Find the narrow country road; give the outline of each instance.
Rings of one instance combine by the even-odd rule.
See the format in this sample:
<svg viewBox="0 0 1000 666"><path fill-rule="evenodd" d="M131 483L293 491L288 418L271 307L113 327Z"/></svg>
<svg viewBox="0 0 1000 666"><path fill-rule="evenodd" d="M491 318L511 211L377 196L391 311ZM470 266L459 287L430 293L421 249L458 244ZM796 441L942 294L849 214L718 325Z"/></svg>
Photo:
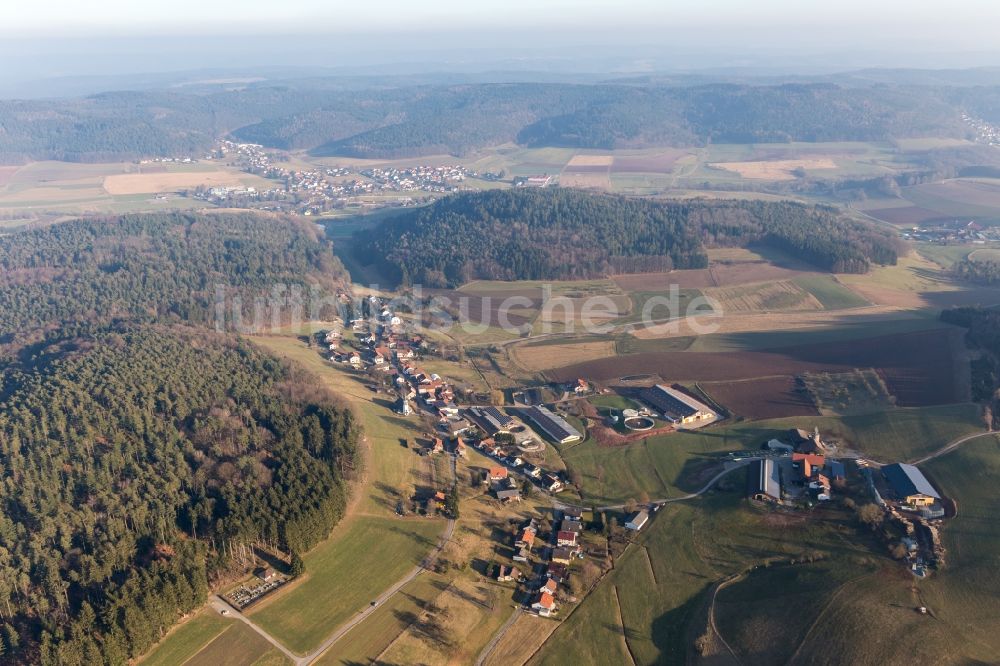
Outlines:
<svg viewBox="0 0 1000 666"><path fill-rule="evenodd" d="M495 649L497 644L506 632L521 615L522 609L518 607L514 609L511 615L497 631L486 646L482 650L476 660L475 666L482 666Z"/></svg>
<svg viewBox="0 0 1000 666"><path fill-rule="evenodd" d="M738 462L732 461L726 461L724 464L724 469L713 477L700 489L695 492L676 497L651 500L647 504L654 505L661 505L674 502L684 501L696 498L708 491L720 479L734 470L742 468L757 458L750 458ZM560 501L553 499L554 508L558 509L566 507L571 507L584 509L588 509L589 505L585 506ZM625 508L625 503L620 504L608 505L594 507L599 511L614 510L619 510Z"/></svg>
<svg viewBox="0 0 1000 666"><path fill-rule="evenodd" d="M373 603L358 613L329 636L317 649L305 656L297 659L297 666L302 666L310 664L328 650L340 639L364 620L402 589L406 585L422 573L427 570L439 553L452 538L456 524L455 519L449 519L445 530L442 534L434 550L427 556L423 562L375 599ZM453 479L453 483L457 482L457 456L452 452L450 463Z"/></svg>
<svg viewBox="0 0 1000 666"><path fill-rule="evenodd" d="M410 582L426 570L451 538L455 527L455 520L449 519L446 528L434 550L430 553L423 563L417 566L390 588L377 597L374 604L368 606L342 625L321 644L317 649L305 656L296 659L297 666L304 666L313 662L324 653L346 634L363 621Z"/></svg>
<svg viewBox="0 0 1000 666"><path fill-rule="evenodd" d="M277 648L297 665L302 663L302 658L294 654L272 636L227 602L220 596L213 594L209 600L210 605L221 614L232 615L247 625L271 644Z"/></svg>
<svg viewBox="0 0 1000 666"><path fill-rule="evenodd" d="M917 465L930 461L948 453L956 449L967 442L981 437L997 435L1000 433L991 430L991 431L982 432L964 436L952 441L942 448L935 452L916 460L910 461L910 464Z"/></svg>

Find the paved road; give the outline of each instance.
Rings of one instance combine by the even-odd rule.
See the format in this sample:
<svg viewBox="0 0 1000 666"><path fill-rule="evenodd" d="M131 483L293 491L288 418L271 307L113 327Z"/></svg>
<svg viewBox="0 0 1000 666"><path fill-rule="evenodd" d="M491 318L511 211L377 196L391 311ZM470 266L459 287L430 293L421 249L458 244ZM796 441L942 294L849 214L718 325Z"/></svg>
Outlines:
<svg viewBox="0 0 1000 666"><path fill-rule="evenodd" d="M375 599L375 603L370 605L358 613L346 623L342 625L315 650L299 660L297 664L310 664L325 652L352 629L365 620L376 610L429 567L437 556L452 537L457 522L453 519L449 519L445 530L433 551L427 556L423 562ZM457 481L457 458L456 454L451 454L451 468L453 479L453 483Z"/></svg>
<svg viewBox="0 0 1000 666"><path fill-rule="evenodd" d="M252 621L246 616L219 596L214 594L210 597L209 602L214 609L221 614L231 615L246 624L257 633L287 656L291 660L298 665L304 663L301 658L293 653L264 630Z"/></svg>
<svg viewBox="0 0 1000 666"><path fill-rule="evenodd" d="M499 628L490 641L482 650L476 660L475 666L482 666L495 649L497 644L506 632L521 615L522 609L517 607L503 625Z"/></svg>
<svg viewBox="0 0 1000 666"><path fill-rule="evenodd" d="M696 498L708 491L717 481L734 470L742 468L748 465L758 458L745 458L741 461L726 461L724 464L724 469L709 480L702 488L695 492L676 497L651 500L648 504L653 505L661 505L680 501L684 501ZM559 509L565 507L572 507L584 509L590 509L589 505L585 506L556 500L553 500L554 508ZM625 508L625 503L595 507L598 511L613 510L619 510Z"/></svg>
<svg viewBox="0 0 1000 666"><path fill-rule="evenodd" d="M935 452L913 461L909 464L918 465L924 463L946 454L952 451L968 441L982 437L996 435L1000 434L996 431L986 431L965 436L952 441L942 448Z"/></svg>

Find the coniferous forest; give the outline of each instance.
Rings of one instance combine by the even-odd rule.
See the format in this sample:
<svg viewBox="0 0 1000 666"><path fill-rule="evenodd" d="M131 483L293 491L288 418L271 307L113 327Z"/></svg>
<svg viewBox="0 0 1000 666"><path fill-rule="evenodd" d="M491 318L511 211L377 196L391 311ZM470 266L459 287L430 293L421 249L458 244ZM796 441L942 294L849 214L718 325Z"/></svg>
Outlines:
<svg viewBox="0 0 1000 666"><path fill-rule="evenodd" d="M309 374L279 361L246 341L209 329L210 287L218 282L249 298L284 283L341 280L340 266L313 227L274 217L175 215L132 216L68 223L0 238L0 565L0 659L10 663L121 664L143 653L185 613L204 603L209 584L255 546L295 559L327 535L342 516L356 459L358 428L351 414Z"/></svg>
<svg viewBox="0 0 1000 666"><path fill-rule="evenodd" d="M833 209L790 202L718 200L662 201L593 194L558 188L541 189L495 190L449 197L428 207L386 220L359 244L362 261L377 264L402 283L422 284L430 287L456 286L474 279L566 279L599 277L619 273L664 271L707 267L706 247L744 246L756 242L775 246L823 270L863 274L874 264L895 264L898 242L892 235L869 224L846 217Z"/></svg>

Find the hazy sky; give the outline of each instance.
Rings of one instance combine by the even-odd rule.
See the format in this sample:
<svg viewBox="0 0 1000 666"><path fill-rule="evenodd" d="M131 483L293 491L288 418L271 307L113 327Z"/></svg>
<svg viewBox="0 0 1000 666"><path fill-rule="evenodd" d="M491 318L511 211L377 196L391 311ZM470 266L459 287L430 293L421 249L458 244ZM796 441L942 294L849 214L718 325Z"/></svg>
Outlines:
<svg viewBox="0 0 1000 666"><path fill-rule="evenodd" d="M22 86L44 80L175 71L249 69L310 66L348 72L481 71L485 69L592 72L687 71L714 68L738 68L805 73L873 67L930 68L1000 66L1000 0L953 0L947 3L913 0L0 0L0 81L0 94L55 94Z"/></svg>
<svg viewBox="0 0 1000 666"><path fill-rule="evenodd" d="M372 1L346 0L11 0L4 3L0 33L11 35L178 33L218 34L250 29L256 32L331 32L477 28L484 27L549 28L566 27L619 28L629 26L645 29L679 27L713 27L725 31L762 27L801 28L815 34L825 29L834 40L838 30L853 29L872 36L881 32L890 38L905 30L925 38L937 37L961 47L960 34L965 41L995 37L1000 25L1000 3L993 0L957 0L946 3L917 0L661 0L383 0Z"/></svg>

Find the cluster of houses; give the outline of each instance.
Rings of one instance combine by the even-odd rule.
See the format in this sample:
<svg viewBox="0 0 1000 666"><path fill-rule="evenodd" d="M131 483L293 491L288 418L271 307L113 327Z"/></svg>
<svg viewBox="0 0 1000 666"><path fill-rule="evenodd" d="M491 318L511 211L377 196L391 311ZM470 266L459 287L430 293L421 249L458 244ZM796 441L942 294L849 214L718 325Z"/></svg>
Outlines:
<svg viewBox="0 0 1000 666"><path fill-rule="evenodd" d="M971 127L975 133L977 142L992 146L996 146L1000 145L1000 127L984 120L973 116L964 111L961 114L964 122Z"/></svg>
<svg viewBox="0 0 1000 666"><path fill-rule="evenodd" d="M582 556L581 536L583 531L582 514L578 508L567 508L562 510L560 522L553 529L549 542L542 543L539 537L539 525L535 519L530 519L521 528L514 542L514 561L523 564L528 570L532 569L533 554L538 552L539 572L532 585L530 608L540 616L547 617L557 612L558 608L557 598L560 587L568 581L570 563ZM520 581L523 577L516 566L500 565L497 570L497 580L501 582L510 581Z"/></svg>
<svg viewBox="0 0 1000 666"><path fill-rule="evenodd" d="M811 433L794 428L786 433L785 440L772 440L763 446L769 451L781 453L781 457L767 456L752 462L748 476L748 496L754 500L781 504L798 501L808 497L820 502L829 501L832 497L832 487L847 480L844 463L826 456L826 447L817 429Z"/></svg>
<svg viewBox="0 0 1000 666"><path fill-rule="evenodd" d="M375 168L362 171L354 178L347 178L355 173L347 167L327 167L312 169L290 169L274 164L266 150L257 144L220 140L214 153L222 158L233 157L244 171L283 183L281 187L251 192L245 189L216 188L196 191L194 196L218 204L235 204L248 205L254 202L282 202L307 215L315 214L354 203L357 197L388 192L421 191L435 193L451 193L463 189L460 185L467 177L476 175L461 166L417 166L400 169L394 168ZM414 201L408 198L397 202L405 205Z"/></svg>

